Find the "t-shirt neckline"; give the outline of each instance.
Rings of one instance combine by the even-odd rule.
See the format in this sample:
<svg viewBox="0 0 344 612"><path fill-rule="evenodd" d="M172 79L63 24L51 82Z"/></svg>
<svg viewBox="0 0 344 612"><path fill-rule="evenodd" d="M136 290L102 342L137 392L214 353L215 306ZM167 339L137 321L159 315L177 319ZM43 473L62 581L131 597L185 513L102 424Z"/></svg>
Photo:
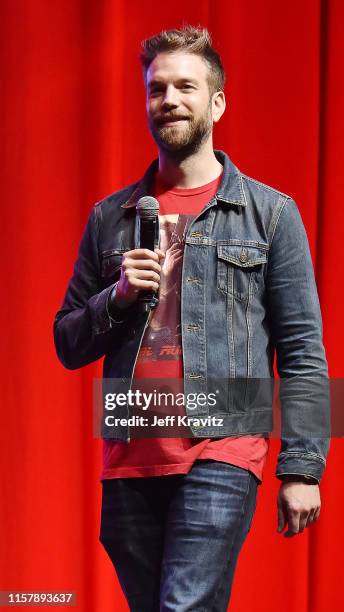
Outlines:
<svg viewBox="0 0 344 612"><path fill-rule="evenodd" d="M220 183L223 175L223 171L220 175L208 183L194 188L177 188L173 187L171 188L164 182L158 174L156 174L155 181L157 190L162 193L168 193L180 196L185 196L196 195L204 193L213 189L216 184L220 185Z"/></svg>

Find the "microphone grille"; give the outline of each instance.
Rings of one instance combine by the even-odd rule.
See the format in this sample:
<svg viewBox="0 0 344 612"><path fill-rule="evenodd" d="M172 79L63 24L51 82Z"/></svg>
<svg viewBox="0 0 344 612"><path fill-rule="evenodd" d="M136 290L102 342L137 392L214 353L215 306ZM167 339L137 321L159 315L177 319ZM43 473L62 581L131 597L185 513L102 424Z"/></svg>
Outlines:
<svg viewBox="0 0 344 612"><path fill-rule="evenodd" d="M151 196L143 196L138 200L136 208L140 218L145 219L149 219L156 218L159 213L159 203L157 199Z"/></svg>

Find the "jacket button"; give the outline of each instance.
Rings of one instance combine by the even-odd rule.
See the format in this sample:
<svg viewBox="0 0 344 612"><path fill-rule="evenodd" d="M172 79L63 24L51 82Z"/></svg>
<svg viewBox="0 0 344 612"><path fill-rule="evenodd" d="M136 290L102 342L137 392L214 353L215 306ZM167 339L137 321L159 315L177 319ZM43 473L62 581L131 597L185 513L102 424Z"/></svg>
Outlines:
<svg viewBox="0 0 344 612"><path fill-rule="evenodd" d="M240 253L239 259L241 263L246 263L248 260L248 256L246 251L244 250Z"/></svg>

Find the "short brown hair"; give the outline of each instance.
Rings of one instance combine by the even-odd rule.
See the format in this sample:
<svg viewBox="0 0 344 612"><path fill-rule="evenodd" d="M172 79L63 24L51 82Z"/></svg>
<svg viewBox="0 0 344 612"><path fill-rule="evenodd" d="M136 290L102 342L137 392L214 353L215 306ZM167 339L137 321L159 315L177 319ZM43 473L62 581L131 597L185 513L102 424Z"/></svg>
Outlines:
<svg viewBox="0 0 344 612"><path fill-rule="evenodd" d="M212 46L212 41L210 33L204 28L187 25L181 29L165 30L142 42L142 51L140 55L140 60L143 68L145 81L148 68L151 63L159 53L166 52L182 51L187 53L199 55L204 60L208 67L208 82L209 90L211 95L218 91L224 91L225 75L224 70L219 53Z"/></svg>

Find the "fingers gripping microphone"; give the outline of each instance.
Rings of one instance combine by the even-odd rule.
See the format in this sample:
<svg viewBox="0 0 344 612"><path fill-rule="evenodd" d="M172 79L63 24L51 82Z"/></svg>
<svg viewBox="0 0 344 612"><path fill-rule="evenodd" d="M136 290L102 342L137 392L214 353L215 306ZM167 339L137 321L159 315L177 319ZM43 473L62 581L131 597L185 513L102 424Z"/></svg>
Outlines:
<svg viewBox="0 0 344 612"><path fill-rule="evenodd" d="M140 248L145 248L154 251L155 247L158 246L159 234L159 202L154 197L148 196L144 196L139 199L136 208L139 216L140 236ZM158 302L157 293L151 290L146 291L142 291L140 295L139 300L142 305L142 309L146 312L155 307Z"/></svg>

